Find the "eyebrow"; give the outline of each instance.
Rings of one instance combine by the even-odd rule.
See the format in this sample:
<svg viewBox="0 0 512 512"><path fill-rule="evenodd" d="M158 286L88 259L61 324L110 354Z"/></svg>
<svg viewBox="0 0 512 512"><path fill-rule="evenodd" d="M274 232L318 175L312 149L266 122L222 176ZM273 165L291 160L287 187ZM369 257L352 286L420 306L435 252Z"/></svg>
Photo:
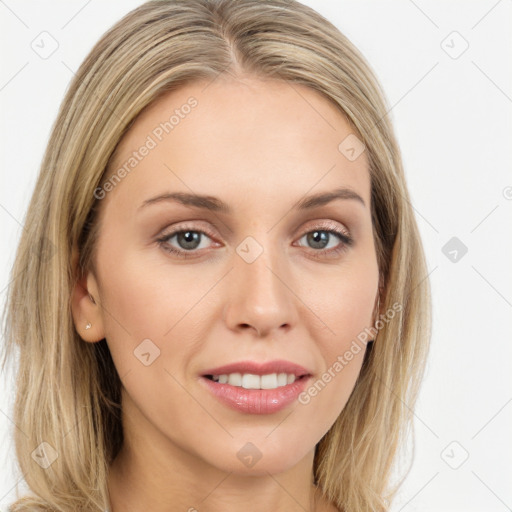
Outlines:
<svg viewBox="0 0 512 512"><path fill-rule="evenodd" d="M177 202L187 206L228 214L232 214L232 210L228 205L218 198L213 196L179 192L165 193L146 200L139 206L139 210L150 205L165 202ZM331 191L314 194L303 199L294 205L294 209L301 211L313 209L327 204L335 200L355 200L361 203L365 207L365 203L362 197L353 190L349 188L338 188Z"/></svg>

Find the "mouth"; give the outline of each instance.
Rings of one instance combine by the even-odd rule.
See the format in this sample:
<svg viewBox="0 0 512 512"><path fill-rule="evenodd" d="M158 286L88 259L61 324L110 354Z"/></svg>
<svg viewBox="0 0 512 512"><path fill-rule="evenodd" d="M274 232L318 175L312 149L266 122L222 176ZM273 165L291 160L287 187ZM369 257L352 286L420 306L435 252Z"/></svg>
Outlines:
<svg viewBox="0 0 512 512"><path fill-rule="evenodd" d="M277 412L292 404L304 389L307 383L313 374L303 367L287 361L280 360L266 363L258 363L251 361L239 362L208 370L201 374L201 381L212 394L224 404L240 412L254 414L269 414Z"/></svg>

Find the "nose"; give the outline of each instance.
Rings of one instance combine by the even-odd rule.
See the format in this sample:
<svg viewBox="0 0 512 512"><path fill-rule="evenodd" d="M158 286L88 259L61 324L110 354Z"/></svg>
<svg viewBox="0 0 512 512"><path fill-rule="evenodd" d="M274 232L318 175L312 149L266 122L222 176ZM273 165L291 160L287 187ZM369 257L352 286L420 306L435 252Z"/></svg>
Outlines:
<svg viewBox="0 0 512 512"><path fill-rule="evenodd" d="M224 319L229 329L238 331L249 330L253 331L253 335L259 338L276 337L282 331L287 332L295 326L298 318L297 303L297 297L294 292L293 276L282 254L278 254L278 249L268 250L267 245L252 263L250 258L245 258L242 251L234 254L234 267L231 272L228 287L227 302L224 308ZM249 250L255 250L253 245Z"/></svg>

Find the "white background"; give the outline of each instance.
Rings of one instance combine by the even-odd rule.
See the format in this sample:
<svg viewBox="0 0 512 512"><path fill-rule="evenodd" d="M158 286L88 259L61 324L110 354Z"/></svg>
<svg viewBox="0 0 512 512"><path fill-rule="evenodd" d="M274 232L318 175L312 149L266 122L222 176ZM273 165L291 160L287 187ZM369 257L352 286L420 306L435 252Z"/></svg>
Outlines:
<svg viewBox="0 0 512 512"><path fill-rule="evenodd" d="M512 139L511 1L342 0L304 0L331 21L365 54L385 89L402 152L413 205L426 250L433 295L433 336L431 353L415 417L416 451L413 465L391 512L429 511L499 512L512 509L512 349L511 322L512 294L511 245L512 181L510 148ZM139 5L139 1L64 0L51 2L0 0L2 67L0 73L1 135L0 231L2 243L0 254L0 307L5 303L5 290L27 207L54 119L71 77L98 38L124 14ZM11 411L13 397L12 374L3 376L0 401L0 462L0 491L0 504L12 503L20 476L14 470ZM59 43L56 51L45 60L30 47L45 30ZM441 249L456 236L469 250L454 262Z"/></svg>

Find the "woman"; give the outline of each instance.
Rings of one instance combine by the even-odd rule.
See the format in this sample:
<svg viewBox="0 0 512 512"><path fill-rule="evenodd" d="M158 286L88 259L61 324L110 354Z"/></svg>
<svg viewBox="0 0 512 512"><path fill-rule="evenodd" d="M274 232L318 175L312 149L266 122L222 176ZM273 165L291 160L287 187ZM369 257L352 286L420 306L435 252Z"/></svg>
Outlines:
<svg viewBox="0 0 512 512"><path fill-rule="evenodd" d="M242 510L387 511L399 484L390 481L393 464L410 422L426 359L430 334L430 296L423 250L410 203L399 151L383 94L372 70L351 42L317 12L292 0L168 0L147 2L124 17L101 38L77 72L58 114L28 211L13 270L6 311L6 356L20 348L14 417L17 459L32 494L15 501L10 510L156 511L183 510Z"/></svg>

